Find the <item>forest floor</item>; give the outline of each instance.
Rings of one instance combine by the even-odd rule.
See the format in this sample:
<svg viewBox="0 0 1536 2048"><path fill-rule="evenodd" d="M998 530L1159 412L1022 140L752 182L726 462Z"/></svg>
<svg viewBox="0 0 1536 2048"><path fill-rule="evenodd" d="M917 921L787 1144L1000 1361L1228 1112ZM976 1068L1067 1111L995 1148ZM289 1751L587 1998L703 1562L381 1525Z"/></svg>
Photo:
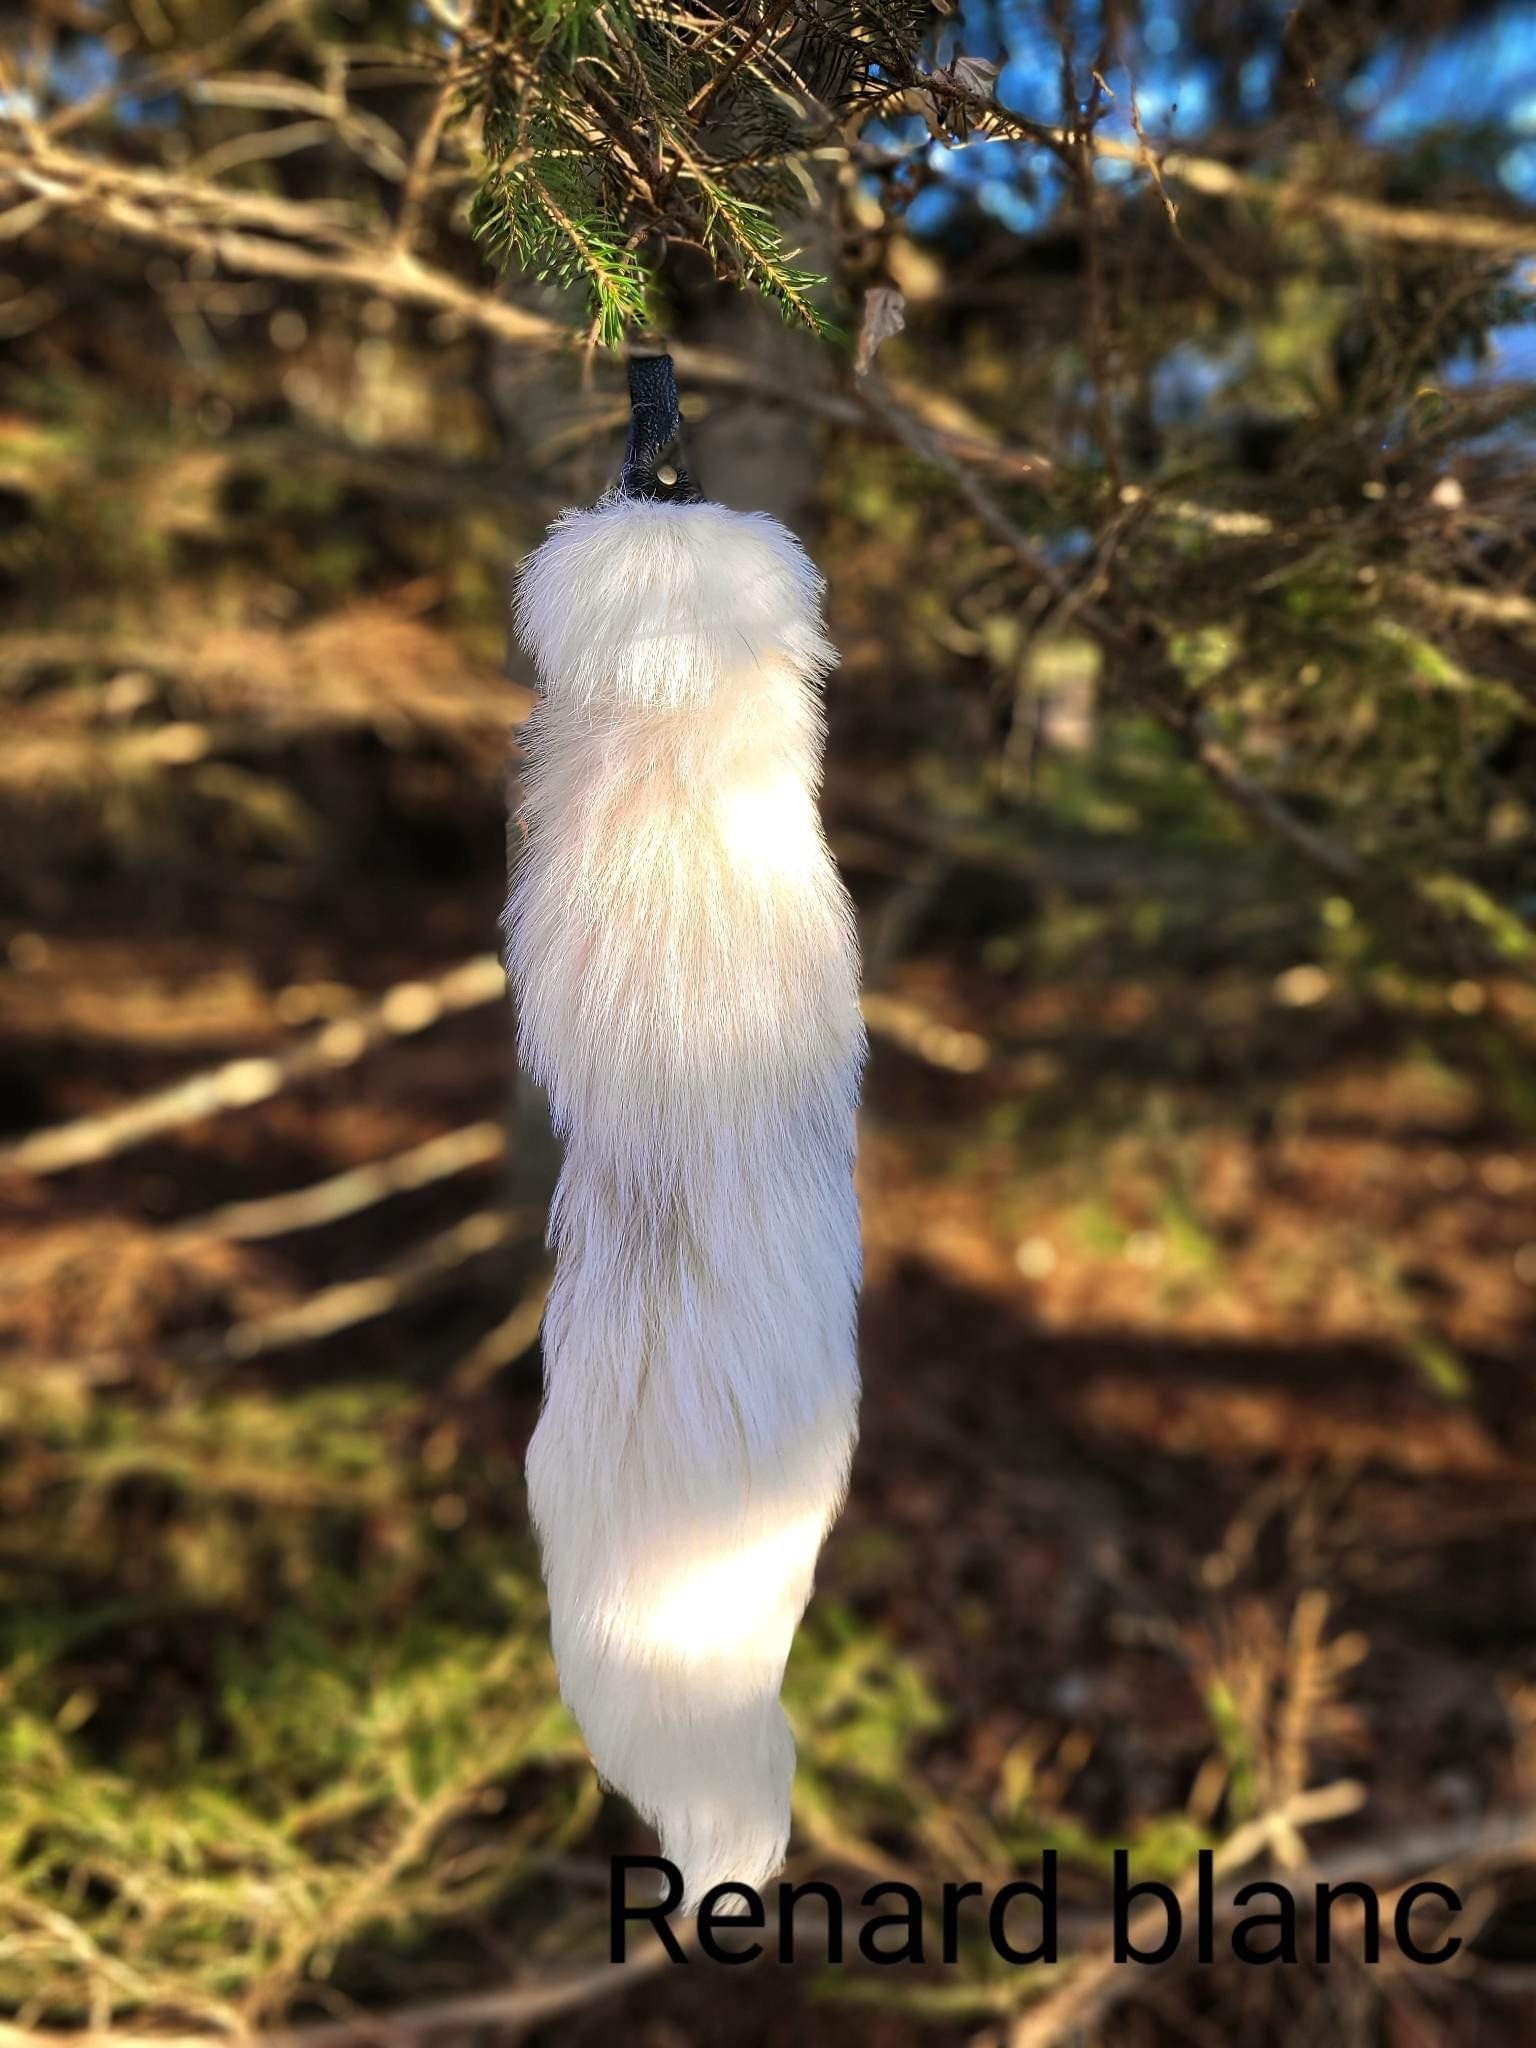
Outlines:
<svg viewBox="0 0 1536 2048"><path fill-rule="evenodd" d="M346 821L337 865L308 871L190 851L134 864L71 854L35 868L0 937L4 1128L14 1135L95 1117L218 1067L233 1103L126 1142L99 1127L75 1164L7 1156L0 1271L0 1801L0 2002L24 2020L209 2029L421 2005L599 1963L608 1853L650 1846L621 1804L601 1801L553 1690L519 1468L538 1400L539 1150L517 1108L508 1014L488 971L501 889L495 787L380 747L323 760L306 801ZM1392 1887L1463 1858L1536 1789L1536 1422L1526 1395L1536 1321L1536 1131L1519 1069L1454 1066L1412 1005L1367 1003L1312 967L1214 938L1206 960L1090 939L1049 964L1058 900L950 944L941 902L877 990L861 1171L867 1246L863 1441L790 1684L802 1752L795 1871L833 1873L850 1894L879 1877L1007 1879L1059 1848L1069 1945L1101 1948L1109 1845L1132 1845L1140 1874L1178 1878L1200 1846L1261 1820L1261 1863L1329 1866ZM1514 2042L1529 2037L1536 1881L1494 1884L1479 1861L1468 1953L1447 1970L1175 1971L1113 1990L1104 2039ZM955 1970L678 1969L575 2000L547 2038L679 2044L1001 2040L1055 1989L971 1952ZM1516 992L1487 984L1447 1021L1473 1043ZM287 1081L263 1065L328 1032L312 1071ZM846 858L872 918L878 910L855 819ZM293 1197L405 1153L392 1185L363 1177ZM1110 899L1142 900L1134 859Z"/></svg>

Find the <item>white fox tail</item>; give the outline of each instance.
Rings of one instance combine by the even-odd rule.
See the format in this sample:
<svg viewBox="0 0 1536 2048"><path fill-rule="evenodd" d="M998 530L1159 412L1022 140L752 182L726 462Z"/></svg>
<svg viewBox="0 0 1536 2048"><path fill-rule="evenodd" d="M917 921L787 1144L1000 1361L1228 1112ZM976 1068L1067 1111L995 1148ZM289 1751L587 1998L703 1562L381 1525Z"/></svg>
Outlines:
<svg viewBox="0 0 1536 2048"><path fill-rule="evenodd" d="M860 1249L852 1176L855 1108L863 1048L852 915L819 826L820 679L835 658L820 629L820 580L795 539L774 521L709 504L622 501L563 517L522 571L517 623L538 667L543 694L526 728L525 846L506 914L523 1060L549 1092L566 1153L550 1222L557 1268L545 1324L546 1404L527 1459L531 1507L542 1545L560 1682L601 1774L660 1829L662 1852L683 1870L688 1908L715 1882L763 1883L784 1859L795 1750L778 1700L784 1663L847 1479L859 1395L853 1335Z"/></svg>

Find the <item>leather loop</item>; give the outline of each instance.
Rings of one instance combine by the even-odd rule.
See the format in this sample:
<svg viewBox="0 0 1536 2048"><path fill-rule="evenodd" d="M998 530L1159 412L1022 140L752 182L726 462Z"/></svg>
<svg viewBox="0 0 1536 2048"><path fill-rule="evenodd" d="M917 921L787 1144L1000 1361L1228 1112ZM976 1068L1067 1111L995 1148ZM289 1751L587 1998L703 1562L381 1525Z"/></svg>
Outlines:
<svg viewBox="0 0 1536 2048"><path fill-rule="evenodd" d="M628 368L631 414L629 438L616 495L621 498L658 500L665 502L702 502L704 496L682 462L681 421L674 366L669 354L630 356Z"/></svg>

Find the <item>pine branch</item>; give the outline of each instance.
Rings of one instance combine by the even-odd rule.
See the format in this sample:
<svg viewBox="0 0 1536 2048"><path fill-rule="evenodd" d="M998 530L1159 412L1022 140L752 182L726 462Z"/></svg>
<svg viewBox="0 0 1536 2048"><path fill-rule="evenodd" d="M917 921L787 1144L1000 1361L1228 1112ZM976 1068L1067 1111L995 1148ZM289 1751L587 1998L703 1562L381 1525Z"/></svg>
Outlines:
<svg viewBox="0 0 1536 2048"><path fill-rule="evenodd" d="M755 290L818 335L828 327L812 296L824 279L793 261L780 220L795 209L800 193L790 170L816 140L804 114L815 111L818 127L866 96L881 62L911 68L930 13L925 0L838 0L807 26L780 0L770 0L754 21L723 14L700 36L698 12L682 18L656 0L618 6L587 0L549 0L536 30L506 28L492 7L468 58L477 79L465 102L479 107L490 165L472 202L473 230L497 264L586 287L595 337L613 346L648 315L649 290L642 248L657 243L698 248L722 277Z"/></svg>

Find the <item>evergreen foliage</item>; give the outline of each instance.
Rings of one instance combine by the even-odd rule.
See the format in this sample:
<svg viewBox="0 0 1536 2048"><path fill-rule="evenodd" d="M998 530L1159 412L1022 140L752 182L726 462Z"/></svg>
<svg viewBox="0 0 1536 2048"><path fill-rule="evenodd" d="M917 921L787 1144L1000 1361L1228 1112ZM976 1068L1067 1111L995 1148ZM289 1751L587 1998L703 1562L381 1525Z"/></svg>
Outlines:
<svg viewBox="0 0 1536 2048"><path fill-rule="evenodd" d="M828 320L813 296L822 279L786 248L782 219L804 201L805 159L816 135L826 136L884 77L910 75L931 10L924 0L834 0L787 35L775 35L792 10L771 4L758 19L733 6L678 7L669 0L548 0L534 8L492 0L467 46L472 77L465 104L479 113L487 163L470 211L474 232L499 266L586 287L595 339L612 347L648 318L653 251L669 245L701 250L720 278L759 292L790 320L822 333Z"/></svg>

